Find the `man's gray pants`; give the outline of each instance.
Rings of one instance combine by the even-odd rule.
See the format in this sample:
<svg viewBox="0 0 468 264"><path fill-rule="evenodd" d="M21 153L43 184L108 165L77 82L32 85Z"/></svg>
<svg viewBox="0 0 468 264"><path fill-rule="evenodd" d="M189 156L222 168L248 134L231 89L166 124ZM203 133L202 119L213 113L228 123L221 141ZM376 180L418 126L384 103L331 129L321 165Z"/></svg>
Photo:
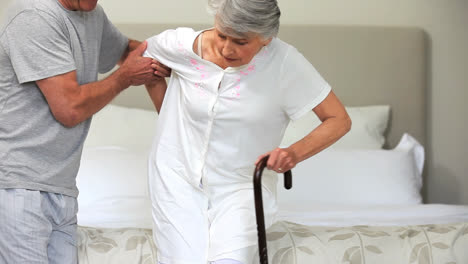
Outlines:
<svg viewBox="0 0 468 264"><path fill-rule="evenodd" d="M59 194L29 190L21 189L0 189L0 264L21 264L25 263L32 264L74 264L78 263L77 250L77 220L76 216L78 207L76 198Z"/></svg>

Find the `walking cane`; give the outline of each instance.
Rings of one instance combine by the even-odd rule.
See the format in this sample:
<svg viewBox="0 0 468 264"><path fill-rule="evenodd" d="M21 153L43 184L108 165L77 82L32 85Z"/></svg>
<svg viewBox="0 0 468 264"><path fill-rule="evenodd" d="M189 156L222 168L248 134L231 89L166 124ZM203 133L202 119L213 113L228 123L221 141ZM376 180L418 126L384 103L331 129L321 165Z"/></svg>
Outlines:
<svg viewBox="0 0 468 264"><path fill-rule="evenodd" d="M253 179L254 187L254 191L256 214L257 225L258 237L258 241L260 260L260 264L268 264L268 259L266 239L266 235L264 214L262 196L262 192L261 179L263 171L266 166L269 156L266 156L260 160L255 169L254 174L254 181ZM292 186L292 175L290 170L284 172L284 187L289 190Z"/></svg>

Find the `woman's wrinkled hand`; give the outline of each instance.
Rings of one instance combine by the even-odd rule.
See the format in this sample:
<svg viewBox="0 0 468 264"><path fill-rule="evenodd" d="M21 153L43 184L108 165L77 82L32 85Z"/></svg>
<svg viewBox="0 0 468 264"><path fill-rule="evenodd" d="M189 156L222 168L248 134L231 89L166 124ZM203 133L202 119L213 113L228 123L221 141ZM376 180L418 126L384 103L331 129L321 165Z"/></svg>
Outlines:
<svg viewBox="0 0 468 264"><path fill-rule="evenodd" d="M271 170L275 171L279 173L283 173L295 167L298 162L297 158L294 152L288 148L277 148L273 150L262 155L258 157L255 163L257 165L260 160L264 157L268 155L270 156L267 162L266 167Z"/></svg>

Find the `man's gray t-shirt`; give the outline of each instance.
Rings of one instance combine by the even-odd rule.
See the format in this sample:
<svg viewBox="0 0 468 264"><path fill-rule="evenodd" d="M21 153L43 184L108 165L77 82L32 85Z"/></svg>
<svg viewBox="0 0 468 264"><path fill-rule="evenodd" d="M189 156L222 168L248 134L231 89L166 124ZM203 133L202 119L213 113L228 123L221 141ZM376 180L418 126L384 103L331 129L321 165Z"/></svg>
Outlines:
<svg viewBox="0 0 468 264"><path fill-rule="evenodd" d="M6 19L0 29L0 188L14 188L29 189L63 194L75 197L79 194L76 185L76 176L78 171L83 144L87 134L91 118L72 128L67 128L60 124L53 116L45 98L37 86L35 81L76 70L79 85L96 81L98 72L102 73L111 70L119 60L128 44L128 39L119 32L108 20L103 10L99 5L91 12L68 11L56 0L15 0L6 13Z"/></svg>

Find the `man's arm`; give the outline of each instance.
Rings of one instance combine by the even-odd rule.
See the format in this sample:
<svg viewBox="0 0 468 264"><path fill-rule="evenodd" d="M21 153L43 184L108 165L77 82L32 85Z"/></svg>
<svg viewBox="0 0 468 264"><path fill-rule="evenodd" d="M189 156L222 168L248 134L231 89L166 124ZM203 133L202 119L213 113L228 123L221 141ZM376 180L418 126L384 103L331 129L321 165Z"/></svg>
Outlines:
<svg viewBox="0 0 468 264"><path fill-rule="evenodd" d="M136 40L130 39L129 40L128 45L126 49L122 55L119 61L118 60L118 65L122 65L124 61L125 61L129 54L131 52L136 49L136 48L142 44L142 42Z"/></svg>
<svg viewBox="0 0 468 264"><path fill-rule="evenodd" d="M154 67L155 61L150 58L145 58L140 55L146 50L146 42L129 52L123 56L125 59L117 70L104 80L82 85L78 84L75 71L37 81L35 81L44 95L55 118L66 127L72 127L87 119L100 110L122 91L132 85L140 85L158 80L160 77L156 76ZM129 41L129 50L131 45Z"/></svg>

